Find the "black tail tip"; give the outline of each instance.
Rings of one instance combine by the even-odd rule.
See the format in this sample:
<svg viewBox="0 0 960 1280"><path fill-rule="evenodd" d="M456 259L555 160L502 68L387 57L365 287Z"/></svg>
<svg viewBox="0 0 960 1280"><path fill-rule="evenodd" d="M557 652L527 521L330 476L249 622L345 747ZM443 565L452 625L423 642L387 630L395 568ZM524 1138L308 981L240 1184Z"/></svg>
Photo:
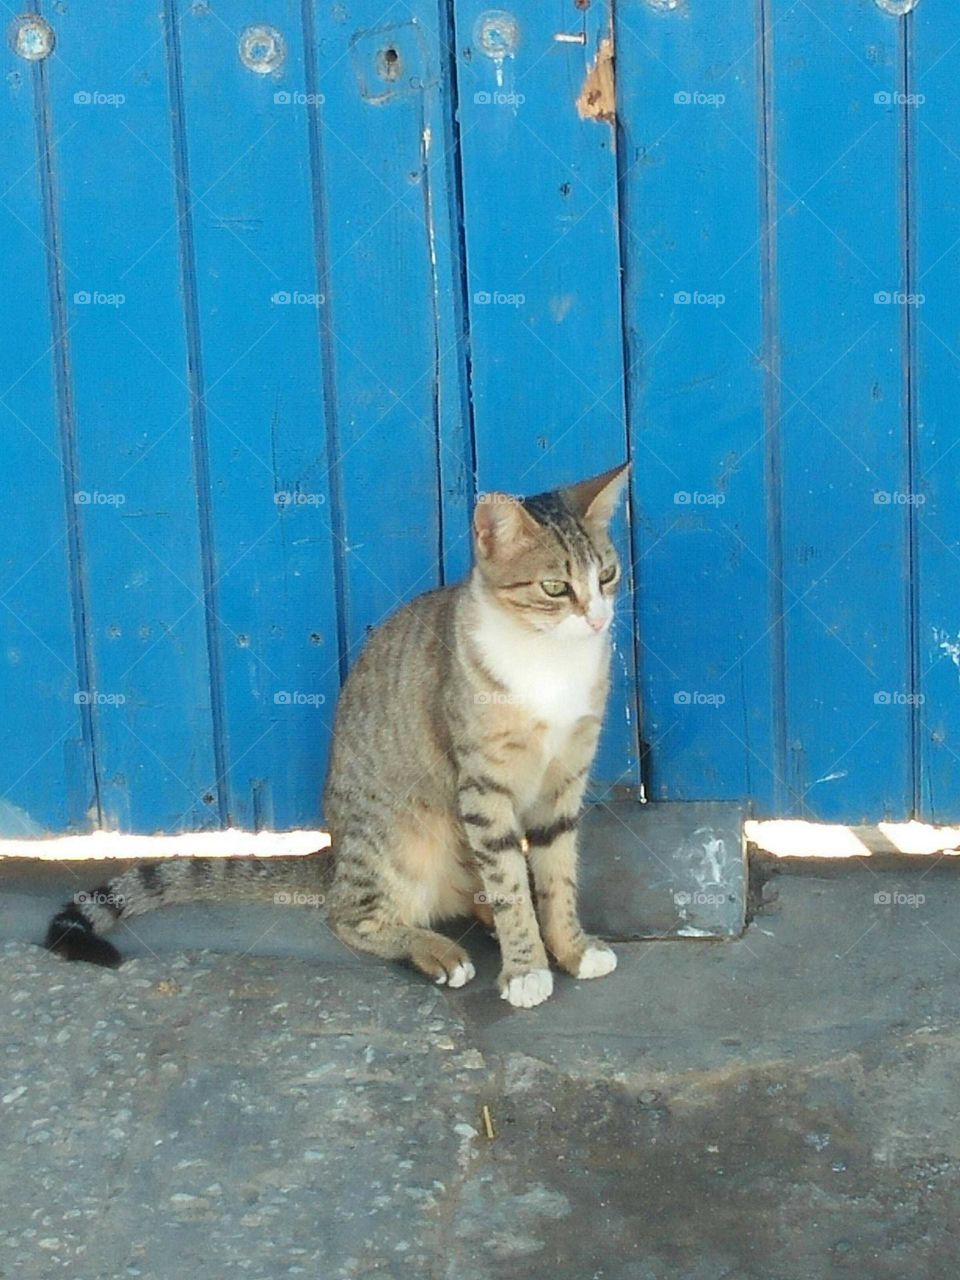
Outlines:
<svg viewBox="0 0 960 1280"><path fill-rule="evenodd" d="M113 945L95 934L86 922L82 924L73 917L58 915L51 921L45 941L45 947L68 961L82 961L109 968L118 968L122 961L121 954Z"/></svg>

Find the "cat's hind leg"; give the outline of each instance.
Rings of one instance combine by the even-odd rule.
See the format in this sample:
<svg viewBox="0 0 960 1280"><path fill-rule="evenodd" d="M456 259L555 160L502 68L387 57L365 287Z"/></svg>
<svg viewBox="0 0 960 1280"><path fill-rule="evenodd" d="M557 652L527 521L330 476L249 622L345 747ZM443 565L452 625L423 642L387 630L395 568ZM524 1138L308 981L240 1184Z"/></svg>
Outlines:
<svg viewBox="0 0 960 1280"><path fill-rule="evenodd" d="M448 819L427 813L408 814L399 822L395 820L389 833L345 832L336 843L337 870L330 903L329 921L337 936L348 945L383 958L408 962L440 984L458 988L475 977L475 969L464 947L427 927L435 920L471 914L475 880L457 857L456 831Z"/></svg>
<svg viewBox="0 0 960 1280"><path fill-rule="evenodd" d="M330 922L335 932L347 945L386 959L408 962L439 984L461 987L475 976L475 969L465 949L444 936L429 929L392 923L374 915L349 923L335 916Z"/></svg>

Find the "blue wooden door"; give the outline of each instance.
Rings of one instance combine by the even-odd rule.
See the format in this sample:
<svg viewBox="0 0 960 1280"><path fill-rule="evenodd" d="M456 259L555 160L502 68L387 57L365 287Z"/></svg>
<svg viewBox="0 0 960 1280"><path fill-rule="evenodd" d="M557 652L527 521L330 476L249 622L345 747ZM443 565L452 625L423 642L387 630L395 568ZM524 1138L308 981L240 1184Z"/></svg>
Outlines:
<svg viewBox="0 0 960 1280"><path fill-rule="evenodd" d="M7 832L108 827L151 832L237 824L283 828L318 824L321 783L338 687L367 630L404 600L462 571L472 477L448 39L436 6L355 4L350 9L266 0L260 5L184 3L157 8L80 3L12 23L7 54L2 218L8 256L28 284L13 296L1 354L7 475L16 512L3 533L4 719L0 751Z"/></svg>
<svg viewBox="0 0 960 1280"><path fill-rule="evenodd" d="M564 0L508 11L470 0L322 5L306 0L175 2L156 11L81 2L26 13L9 23L1 152L0 234L10 271L0 352L0 417L7 512L0 535L0 833L312 826L322 820L319 795L338 688L371 627L413 594L460 576L468 564L470 507L477 490L539 491L632 458L632 494L619 534L633 566L616 633L615 680L595 788L677 800L752 799L759 813L839 818L958 817L960 619L955 612L955 386L960 347L952 280L957 261L960 129L950 90L960 56L960 19L946 0L769 0L732 8L715 0Z"/></svg>
<svg viewBox="0 0 960 1280"><path fill-rule="evenodd" d="M765 0L754 6L621 0L616 8L631 434L634 446L639 624L652 798L752 798L761 813L841 820L923 817L944 821L960 814L957 625L951 622L959 543L946 496L956 490L958 334L954 279L960 247L956 194L960 170L960 122L951 85L957 69L960 16L945 0Z"/></svg>

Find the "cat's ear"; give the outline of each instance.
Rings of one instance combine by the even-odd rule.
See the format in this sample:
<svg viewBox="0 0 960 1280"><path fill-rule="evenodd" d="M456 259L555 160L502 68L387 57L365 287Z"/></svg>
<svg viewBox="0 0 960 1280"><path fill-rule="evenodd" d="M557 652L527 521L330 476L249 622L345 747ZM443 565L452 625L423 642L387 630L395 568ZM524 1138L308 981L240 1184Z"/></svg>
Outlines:
<svg viewBox="0 0 960 1280"><path fill-rule="evenodd" d="M507 494L493 492L479 495L474 511L473 522L477 555L486 559L514 553L535 536L538 528L536 522L517 499Z"/></svg>
<svg viewBox="0 0 960 1280"><path fill-rule="evenodd" d="M567 488L563 491L574 512L584 521L606 525L612 517L623 494L629 475L630 462L626 463Z"/></svg>

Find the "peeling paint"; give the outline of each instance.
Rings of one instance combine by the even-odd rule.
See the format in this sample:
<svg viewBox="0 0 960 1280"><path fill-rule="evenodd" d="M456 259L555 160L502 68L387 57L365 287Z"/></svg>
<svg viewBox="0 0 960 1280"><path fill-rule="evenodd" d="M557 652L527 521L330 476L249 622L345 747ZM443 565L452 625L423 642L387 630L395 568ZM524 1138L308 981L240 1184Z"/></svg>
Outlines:
<svg viewBox="0 0 960 1280"><path fill-rule="evenodd" d="M574 293L561 295L551 298L549 305L551 314L556 323L562 323L569 312L574 302Z"/></svg>
<svg viewBox="0 0 960 1280"><path fill-rule="evenodd" d="M496 70L496 82L499 89L503 87L504 60L515 56L520 40L519 26L514 15L502 10L489 10L479 16L474 25L474 41L483 54L494 62Z"/></svg>
<svg viewBox="0 0 960 1280"><path fill-rule="evenodd" d="M677 936L714 936L710 929L705 930L692 923L688 903L702 904L705 896L723 886L723 862L727 859L726 843L713 827L699 827L692 834L693 846L683 851L688 873L698 887L695 892L683 891L671 894L682 926L676 930ZM694 911L695 917L701 913Z"/></svg>
<svg viewBox="0 0 960 1280"><path fill-rule="evenodd" d="M606 37L600 41L596 59L588 71L579 96L576 102L578 113L582 119L600 120L612 125L615 121L616 102L615 97L614 54L612 38Z"/></svg>
<svg viewBox="0 0 960 1280"><path fill-rule="evenodd" d="M942 653L949 657L955 667L960 671L960 633L954 640L948 631L933 627L934 640Z"/></svg>
<svg viewBox="0 0 960 1280"><path fill-rule="evenodd" d="M705 856L704 864L699 868L691 868L702 889L709 885L718 885L722 879L721 862L726 856L726 851L723 839L717 837L712 828L701 828L694 832L694 838L703 837L703 852Z"/></svg>

